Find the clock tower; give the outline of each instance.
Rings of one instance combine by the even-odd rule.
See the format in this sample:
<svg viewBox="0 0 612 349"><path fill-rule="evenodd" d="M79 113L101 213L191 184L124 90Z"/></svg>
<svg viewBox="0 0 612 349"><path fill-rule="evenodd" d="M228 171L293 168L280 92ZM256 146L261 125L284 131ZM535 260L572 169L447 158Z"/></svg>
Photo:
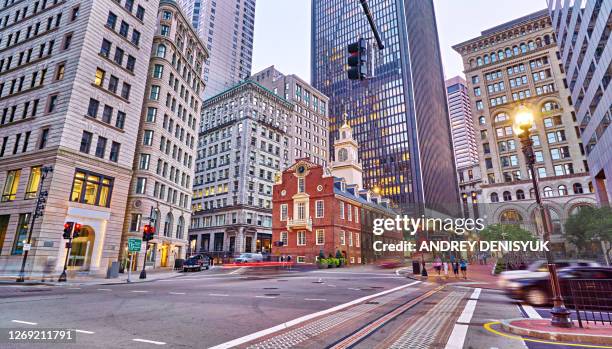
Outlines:
<svg viewBox="0 0 612 349"><path fill-rule="evenodd" d="M344 178L347 184L356 184L359 190L363 187L363 169L358 157L358 144L353 137L352 129L347 120L346 114L345 113L343 125L339 128L339 138L334 141L335 160L331 164L331 171L333 176Z"/></svg>

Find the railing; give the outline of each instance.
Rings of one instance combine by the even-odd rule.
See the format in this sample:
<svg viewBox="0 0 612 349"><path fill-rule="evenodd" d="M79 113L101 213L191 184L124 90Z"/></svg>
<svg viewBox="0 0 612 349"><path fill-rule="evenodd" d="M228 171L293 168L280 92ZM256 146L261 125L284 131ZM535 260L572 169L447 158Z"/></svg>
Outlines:
<svg viewBox="0 0 612 349"><path fill-rule="evenodd" d="M603 325L612 325L612 279L584 279L580 280L569 280L569 292L570 298L567 303L574 307L580 327L583 328L583 322L596 324L600 323Z"/></svg>
<svg viewBox="0 0 612 349"><path fill-rule="evenodd" d="M288 218L287 221L286 225L288 229L304 229L310 231L312 231L312 218L304 219L294 219Z"/></svg>

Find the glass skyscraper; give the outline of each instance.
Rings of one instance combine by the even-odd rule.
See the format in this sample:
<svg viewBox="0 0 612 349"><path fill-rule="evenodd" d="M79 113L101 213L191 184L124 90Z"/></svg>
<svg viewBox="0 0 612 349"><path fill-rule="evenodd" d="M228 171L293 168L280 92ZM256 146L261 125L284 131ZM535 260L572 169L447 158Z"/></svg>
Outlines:
<svg viewBox="0 0 612 349"><path fill-rule="evenodd" d="M364 188L377 189L397 208L405 212L424 207L452 214L459 212L459 201L443 74L433 4L432 0L370 0L368 3L385 45L384 50L379 50L372 39L373 35L359 1L312 0L312 85L329 97L330 146L338 136L338 130L346 113L360 147L359 151L364 169ZM348 81L346 69L347 46L361 37L370 39L372 64L370 78L364 81Z"/></svg>

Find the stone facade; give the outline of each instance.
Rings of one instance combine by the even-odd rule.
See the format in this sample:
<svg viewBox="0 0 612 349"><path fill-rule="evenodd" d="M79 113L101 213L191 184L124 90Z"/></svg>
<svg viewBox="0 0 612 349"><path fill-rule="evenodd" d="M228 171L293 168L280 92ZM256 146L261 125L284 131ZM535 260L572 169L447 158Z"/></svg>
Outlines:
<svg viewBox="0 0 612 349"><path fill-rule="evenodd" d="M74 241L68 269L103 274L108 264L118 258L133 162L138 135L141 110L150 51L156 19L157 3L148 1L135 1L131 4L124 1L99 0L95 1L47 1L45 6L39 1L5 3L0 9L0 17L8 16L15 19L0 26L0 181L4 193L0 205L0 272L15 272L21 264L23 242L26 238L37 195L37 173L39 166L53 166L54 171L46 178L42 190L49 192L44 215L35 221L32 233L32 249L29 253L26 272L62 271L66 250L62 237L64 221L76 221L83 225L82 237Z"/></svg>

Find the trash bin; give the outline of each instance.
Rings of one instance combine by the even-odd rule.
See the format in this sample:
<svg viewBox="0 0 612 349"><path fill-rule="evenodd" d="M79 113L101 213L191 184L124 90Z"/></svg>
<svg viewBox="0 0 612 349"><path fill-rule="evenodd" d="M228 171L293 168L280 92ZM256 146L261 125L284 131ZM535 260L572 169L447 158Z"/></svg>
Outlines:
<svg viewBox="0 0 612 349"><path fill-rule="evenodd" d="M418 261L412 261L413 274L416 275L420 275L420 262Z"/></svg>
<svg viewBox="0 0 612 349"><path fill-rule="evenodd" d="M117 261L113 261L108 267L106 277L108 279L114 278L118 278L119 268L119 262Z"/></svg>
<svg viewBox="0 0 612 349"><path fill-rule="evenodd" d="M177 258L176 260L175 258L174 268L175 270L179 270L183 268L184 260L184 259Z"/></svg>

